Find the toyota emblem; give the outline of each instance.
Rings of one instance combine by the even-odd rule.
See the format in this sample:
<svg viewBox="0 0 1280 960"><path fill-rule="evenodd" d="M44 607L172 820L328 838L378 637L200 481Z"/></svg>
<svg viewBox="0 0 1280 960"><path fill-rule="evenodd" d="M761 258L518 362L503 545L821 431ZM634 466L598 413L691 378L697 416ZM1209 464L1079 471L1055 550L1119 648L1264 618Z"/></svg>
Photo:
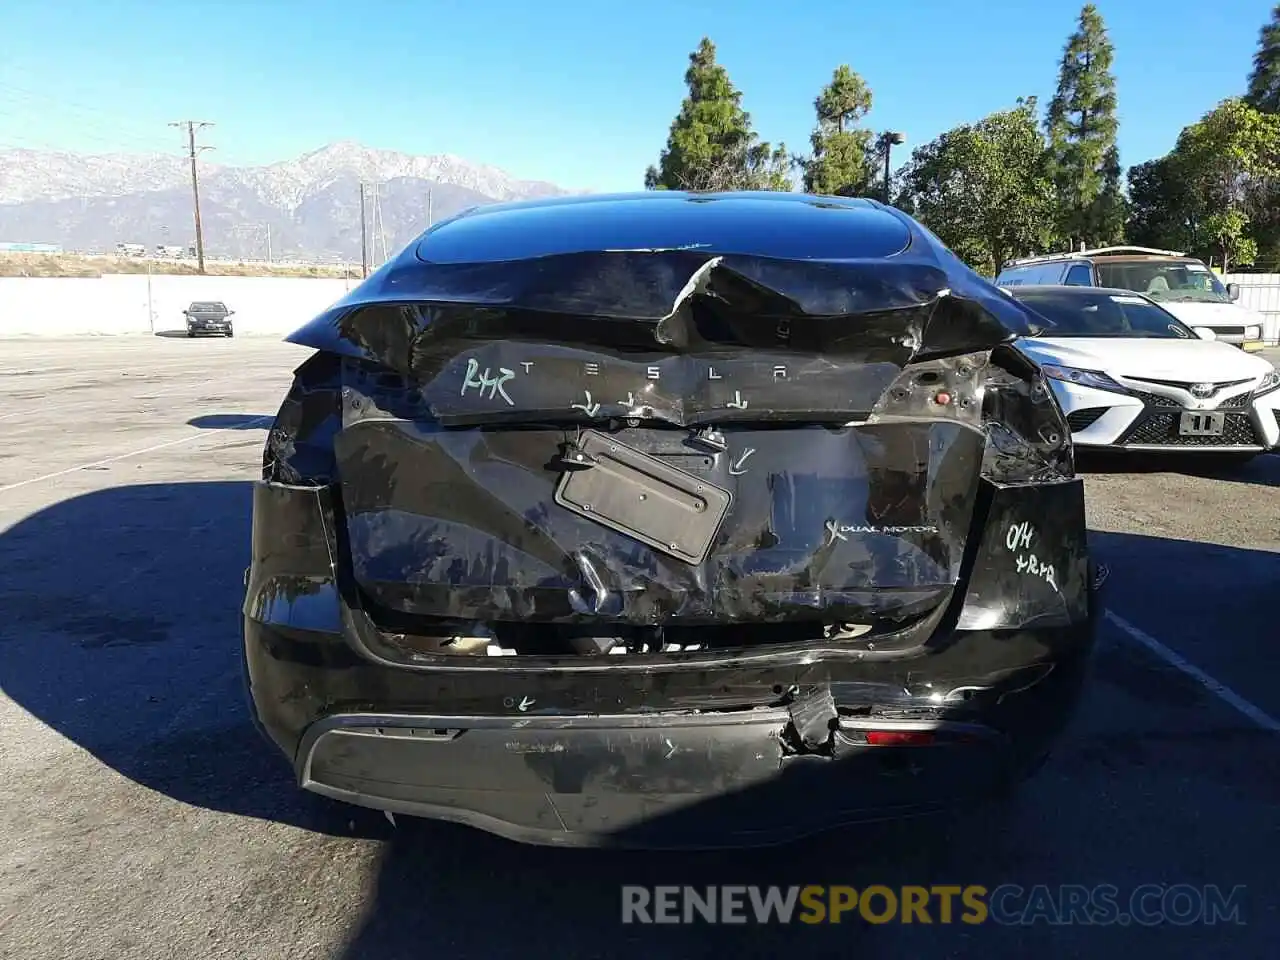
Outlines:
<svg viewBox="0 0 1280 960"><path fill-rule="evenodd" d="M1190 392L1193 397L1200 399L1204 399L1212 396L1215 391L1215 385L1211 383L1197 383L1190 386Z"/></svg>

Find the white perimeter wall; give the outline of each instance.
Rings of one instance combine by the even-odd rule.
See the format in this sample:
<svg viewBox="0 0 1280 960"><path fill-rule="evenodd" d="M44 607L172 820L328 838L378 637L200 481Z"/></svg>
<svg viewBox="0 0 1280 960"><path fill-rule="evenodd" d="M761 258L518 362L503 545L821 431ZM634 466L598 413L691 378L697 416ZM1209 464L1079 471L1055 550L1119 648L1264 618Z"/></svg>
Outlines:
<svg viewBox="0 0 1280 960"><path fill-rule="evenodd" d="M144 334L186 328L182 310L194 300L221 300L234 310L237 335L269 334L282 336L302 325L358 284L360 280L257 277L202 277L145 275L110 275L99 278L0 278L0 337ZM1240 304L1264 315L1264 341L1280 343L1280 274L1244 274L1221 276L1222 281L1241 284Z"/></svg>
<svg viewBox="0 0 1280 960"><path fill-rule="evenodd" d="M218 300L236 312L233 320L237 336L259 334L284 335L296 329L357 285L360 280L258 277L149 276L144 275L109 275L98 278L0 278L0 337L150 334L157 331L186 330L182 311L194 300Z"/></svg>

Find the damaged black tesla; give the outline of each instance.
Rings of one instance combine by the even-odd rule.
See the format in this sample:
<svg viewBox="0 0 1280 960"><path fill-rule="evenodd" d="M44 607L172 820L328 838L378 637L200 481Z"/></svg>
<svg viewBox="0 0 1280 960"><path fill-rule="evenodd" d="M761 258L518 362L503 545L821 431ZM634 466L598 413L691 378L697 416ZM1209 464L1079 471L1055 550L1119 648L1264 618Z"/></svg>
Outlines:
<svg viewBox="0 0 1280 960"><path fill-rule="evenodd" d="M244 607L246 671L257 724L289 759L303 788L358 805L470 824L523 841L575 845L708 846L767 843L860 820L923 812L1005 791L1041 763L1077 703L1098 613L1087 552L1083 496L1063 415L1041 374L1012 344L1043 322L974 273L913 219L873 201L784 194L651 192L484 206L438 224L290 340L316 350L299 366L270 433L253 505L252 558Z"/></svg>

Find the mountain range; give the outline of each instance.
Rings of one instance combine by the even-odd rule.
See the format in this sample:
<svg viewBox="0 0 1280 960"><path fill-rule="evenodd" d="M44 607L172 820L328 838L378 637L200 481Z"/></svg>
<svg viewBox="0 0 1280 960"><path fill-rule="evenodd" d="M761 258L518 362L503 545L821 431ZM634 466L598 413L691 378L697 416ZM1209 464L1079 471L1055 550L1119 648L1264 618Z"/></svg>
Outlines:
<svg viewBox="0 0 1280 960"><path fill-rule="evenodd" d="M366 183L366 218L371 262L380 262L412 240L430 224L479 204L574 193L548 182L519 180L499 169L448 155L418 156L341 141L291 160L260 166L227 166L199 160L200 204L205 250L208 257L360 261L360 183ZM22 149L0 150L0 242L53 243L72 251L113 252L117 242L187 246L195 244L189 159L172 154L90 155Z"/></svg>

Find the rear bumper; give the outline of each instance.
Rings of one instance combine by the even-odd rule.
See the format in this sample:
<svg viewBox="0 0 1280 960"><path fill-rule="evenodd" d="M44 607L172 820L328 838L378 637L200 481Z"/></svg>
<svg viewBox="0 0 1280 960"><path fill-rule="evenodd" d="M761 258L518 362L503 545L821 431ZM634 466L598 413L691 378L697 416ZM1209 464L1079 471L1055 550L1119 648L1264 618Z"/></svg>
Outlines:
<svg viewBox="0 0 1280 960"><path fill-rule="evenodd" d="M842 719L834 733L831 756L785 755L779 738L792 719L787 709L736 714L512 718L345 714L324 719L307 731L299 756L298 775L301 787L330 798L372 808L466 824L520 842L549 845L687 849L771 845L855 823L931 813L994 793L1047 749L1052 736L1046 726L1015 738L977 722ZM940 739L932 746L879 746L866 743L866 731L930 733Z"/></svg>
<svg viewBox="0 0 1280 960"><path fill-rule="evenodd" d="M1070 627L1038 631L965 631L935 640L956 653L907 663L796 662L747 672L727 664L719 679L675 673L664 684L649 674L609 675L608 669L568 680L486 672L485 678L432 673L388 673L390 668L340 663L296 634L246 620L246 670L259 727L290 757L301 788L359 806L467 824L521 842L553 845L658 848L706 848L768 845L857 822L930 813L990 796L1044 756L1075 710L1093 641L1093 619ZM653 690L652 712L557 712L555 704L592 697L617 703L610 689ZM931 744L877 745L867 731L930 733ZM993 672L982 676L961 668L986 647ZM678 709L683 687L705 691L701 706ZM810 752L795 736L800 729L826 743ZM498 709L484 712L457 710L479 699ZM325 690L350 693L329 710ZM735 707L714 708L716 689ZM405 708L414 703L447 705L455 709ZM1001 666L1012 653L1022 666ZM499 700L487 691L507 690Z"/></svg>

